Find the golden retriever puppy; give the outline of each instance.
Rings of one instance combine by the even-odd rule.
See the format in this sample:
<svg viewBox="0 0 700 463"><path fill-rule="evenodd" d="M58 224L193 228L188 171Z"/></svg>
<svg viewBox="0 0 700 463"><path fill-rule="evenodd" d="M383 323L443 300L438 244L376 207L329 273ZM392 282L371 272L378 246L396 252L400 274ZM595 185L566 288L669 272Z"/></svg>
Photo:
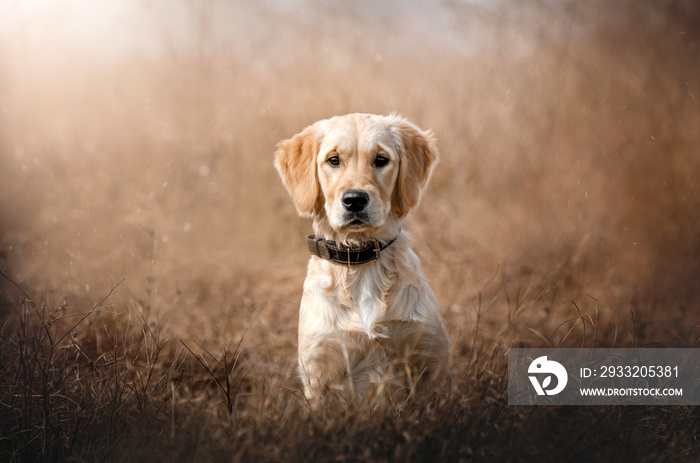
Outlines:
<svg viewBox="0 0 700 463"><path fill-rule="evenodd" d="M300 215L313 217L313 234L306 239L311 254L300 307L298 338L299 369L306 397L314 405L322 399L334 399L346 404L362 404L381 396L396 402L410 396L428 397L447 377L449 341L433 294L422 272L418 258L410 247L410 238L402 228L402 221L411 208L416 206L438 158L433 136L397 115L350 114L316 122L292 138L279 143L275 158L275 166L292 197Z"/></svg>

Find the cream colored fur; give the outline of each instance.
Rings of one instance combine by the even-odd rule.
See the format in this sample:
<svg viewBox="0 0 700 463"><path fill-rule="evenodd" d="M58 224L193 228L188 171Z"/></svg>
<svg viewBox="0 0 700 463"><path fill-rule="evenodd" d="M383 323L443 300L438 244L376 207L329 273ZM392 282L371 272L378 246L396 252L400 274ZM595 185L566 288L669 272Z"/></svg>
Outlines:
<svg viewBox="0 0 700 463"><path fill-rule="evenodd" d="M421 270L419 260L410 247L410 237L401 228L401 222L410 209L418 204L421 190L427 182L437 158L433 137L401 117L351 114L317 122L291 139L281 142L275 158L275 165L300 214L313 217L313 227L315 235L347 245L360 245L369 241L394 242L381 252L379 259L369 263L353 266L342 265L314 256L310 258L299 314L299 369L306 397L314 404L325 398L357 404L385 396L395 401L412 395L428 396L448 378L449 341L433 294ZM342 202L343 193L352 190L366 192L370 199L360 224L354 222Z"/></svg>

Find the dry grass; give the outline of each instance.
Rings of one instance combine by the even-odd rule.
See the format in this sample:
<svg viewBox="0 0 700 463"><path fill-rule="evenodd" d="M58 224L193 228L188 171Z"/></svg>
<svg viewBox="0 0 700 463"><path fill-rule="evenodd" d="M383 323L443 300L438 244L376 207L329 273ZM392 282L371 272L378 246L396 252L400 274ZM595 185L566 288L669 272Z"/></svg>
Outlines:
<svg viewBox="0 0 700 463"><path fill-rule="evenodd" d="M0 24L0 236L0 318L0 456L9 461L284 461L531 460L698 461L700 422L696 407L507 407L505 351L514 346L643 346L696 347L700 341L700 155L700 62L700 10L692 1L660 2L606 1L470 4L465 2L425 3L272 3L265 7L242 2L172 3L167 22L161 7L136 0L103 25L98 20L84 38L66 13L5 5ZM422 202L407 224L439 301L453 342L454 384L447 398L434 406L383 410L309 413L295 376L296 314L306 262L303 241L310 225L298 217L271 164L275 143L320 118L355 111L385 113L396 111L438 134L442 161ZM121 29L127 42L109 41Z"/></svg>

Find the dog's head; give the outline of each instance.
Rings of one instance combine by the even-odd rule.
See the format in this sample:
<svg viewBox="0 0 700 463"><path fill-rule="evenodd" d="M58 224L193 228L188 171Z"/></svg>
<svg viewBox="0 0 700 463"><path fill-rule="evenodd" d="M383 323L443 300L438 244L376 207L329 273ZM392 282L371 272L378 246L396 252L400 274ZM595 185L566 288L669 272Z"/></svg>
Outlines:
<svg viewBox="0 0 700 463"><path fill-rule="evenodd" d="M422 188L426 185L437 158L435 143L431 133L420 129L405 119L396 115L382 116L363 114L350 114L316 122L292 138L279 143L275 158L275 166L294 200L298 213L303 216L325 217L333 230L340 233L376 232L390 219L397 221L404 217L410 209L418 204Z"/></svg>

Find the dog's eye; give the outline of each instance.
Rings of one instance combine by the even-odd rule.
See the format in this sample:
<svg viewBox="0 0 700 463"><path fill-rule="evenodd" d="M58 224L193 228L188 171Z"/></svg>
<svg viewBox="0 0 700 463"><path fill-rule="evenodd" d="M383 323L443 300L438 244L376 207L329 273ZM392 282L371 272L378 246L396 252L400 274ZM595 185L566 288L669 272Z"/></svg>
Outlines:
<svg viewBox="0 0 700 463"><path fill-rule="evenodd" d="M386 166L389 162L389 159L385 156L381 155L377 155L374 162L375 166L379 168Z"/></svg>
<svg viewBox="0 0 700 463"><path fill-rule="evenodd" d="M335 155L328 158L326 162L330 165L334 167L336 167L340 165L340 160L339 156Z"/></svg>

